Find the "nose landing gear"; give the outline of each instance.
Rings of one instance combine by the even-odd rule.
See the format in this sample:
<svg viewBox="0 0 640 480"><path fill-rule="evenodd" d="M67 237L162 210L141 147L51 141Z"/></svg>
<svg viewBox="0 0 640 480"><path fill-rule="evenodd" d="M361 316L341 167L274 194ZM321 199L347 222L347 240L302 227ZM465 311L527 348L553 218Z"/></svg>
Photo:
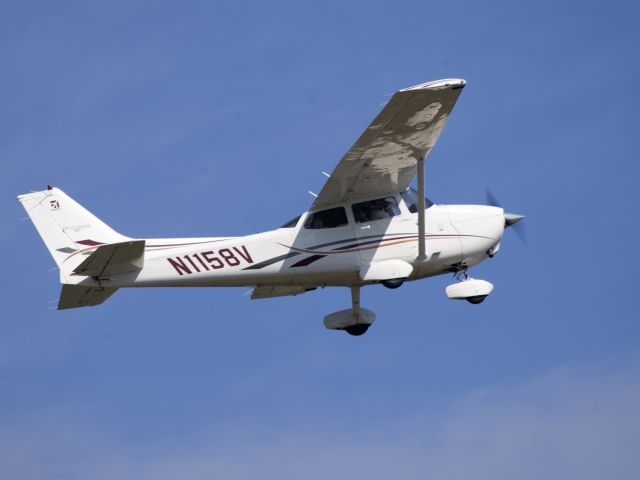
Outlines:
<svg viewBox="0 0 640 480"><path fill-rule="evenodd" d="M474 304L479 304L483 302L486 299L487 295L479 295L477 296L467 297L466 299L469 303Z"/></svg>
<svg viewBox="0 0 640 480"><path fill-rule="evenodd" d="M459 280L457 283L450 285L446 288L446 294L449 299L466 300L472 304L481 304L493 290L493 285L489 282L483 280L470 278L467 274L465 270L455 273L456 278Z"/></svg>

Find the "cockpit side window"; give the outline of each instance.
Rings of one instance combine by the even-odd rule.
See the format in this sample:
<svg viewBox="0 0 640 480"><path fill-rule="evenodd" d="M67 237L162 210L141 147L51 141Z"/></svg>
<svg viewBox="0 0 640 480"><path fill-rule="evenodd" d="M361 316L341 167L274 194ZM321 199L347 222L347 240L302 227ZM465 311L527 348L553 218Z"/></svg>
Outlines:
<svg viewBox="0 0 640 480"><path fill-rule="evenodd" d="M356 222L360 223L389 218L400 215L400 210L394 197L386 197L379 199L353 204L352 209Z"/></svg>
<svg viewBox="0 0 640 480"><path fill-rule="evenodd" d="M305 222L304 227L307 229L317 229L334 228L346 225L348 225L348 221L344 207L337 207L316 212L309 214Z"/></svg>
<svg viewBox="0 0 640 480"><path fill-rule="evenodd" d="M418 194L416 190L412 188L410 188L400 194L410 212L413 213L417 213L418 209ZM433 204L429 199L425 197L425 207L426 209L430 208Z"/></svg>
<svg viewBox="0 0 640 480"><path fill-rule="evenodd" d="M281 226L280 228L295 228L301 216L302 215L298 215L298 216Z"/></svg>

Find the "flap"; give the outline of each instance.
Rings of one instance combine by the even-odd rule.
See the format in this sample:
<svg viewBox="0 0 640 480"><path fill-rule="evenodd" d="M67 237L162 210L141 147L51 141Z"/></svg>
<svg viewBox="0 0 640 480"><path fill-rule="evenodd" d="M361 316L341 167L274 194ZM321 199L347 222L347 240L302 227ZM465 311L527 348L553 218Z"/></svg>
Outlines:
<svg viewBox="0 0 640 480"><path fill-rule="evenodd" d="M144 256L145 240L136 240L104 245L100 246L73 271L74 275L88 276L95 277L117 275L132 272L142 269L144 262Z"/></svg>
<svg viewBox="0 0 640 480"><path fill-rule="evenodd" d="M261 285L263 286L258 286L253 289L251 295L251 299L261 299L285 296L293 296L304 293L308 291L315 290L315 287L287 286L275 286Z"/></svg>

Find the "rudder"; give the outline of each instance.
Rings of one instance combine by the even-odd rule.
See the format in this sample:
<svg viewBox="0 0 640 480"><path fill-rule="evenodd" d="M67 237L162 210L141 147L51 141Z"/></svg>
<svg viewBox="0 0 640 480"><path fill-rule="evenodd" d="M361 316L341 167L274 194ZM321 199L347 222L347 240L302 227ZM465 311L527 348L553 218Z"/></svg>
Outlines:
<svg viewBox="0 0 640 480"><path fill-rule="evenodd" d="M61 273L61 280L64 282L66 276L80 263L84 260L83 254L88 254L99 245L126 241L130 239L120 234L107 225L58 188L51 188L43 191L20 195L18 197L59 268Z"/></svg>

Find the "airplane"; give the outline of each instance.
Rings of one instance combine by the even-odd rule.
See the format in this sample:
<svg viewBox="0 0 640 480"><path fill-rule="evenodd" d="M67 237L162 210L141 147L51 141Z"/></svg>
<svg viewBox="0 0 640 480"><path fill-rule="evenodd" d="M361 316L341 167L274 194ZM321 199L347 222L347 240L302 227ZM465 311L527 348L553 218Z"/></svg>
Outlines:
<svg viewBox="0 0 640 480"><path fill-rule="evenodd" d="M378 283L395 290L405 282L445 274L453 274L457 281L446 288L446 297L479 304L494 290L490 282L469 277L467 270L498 253L505 229L514 225L525 216L507 213L497 205L436 205L425 197L424 162L441 133L466 82L462 79L445 79L420 84L395 92L383 109L340 161L307 211L274 230L238 237L136 239L119 234L59 189L51 186L45 190L17 196L59 268L62 289L58 304L60 310L101 304L122 287L252 287L251 299L261 299L302 294L323 287L349 287L351 294L351 308L324 316L324 327L357 336L364 334L376 319L375 313L360 306L361 287ZM409 186L417 175L417 190Z"/></svg>

